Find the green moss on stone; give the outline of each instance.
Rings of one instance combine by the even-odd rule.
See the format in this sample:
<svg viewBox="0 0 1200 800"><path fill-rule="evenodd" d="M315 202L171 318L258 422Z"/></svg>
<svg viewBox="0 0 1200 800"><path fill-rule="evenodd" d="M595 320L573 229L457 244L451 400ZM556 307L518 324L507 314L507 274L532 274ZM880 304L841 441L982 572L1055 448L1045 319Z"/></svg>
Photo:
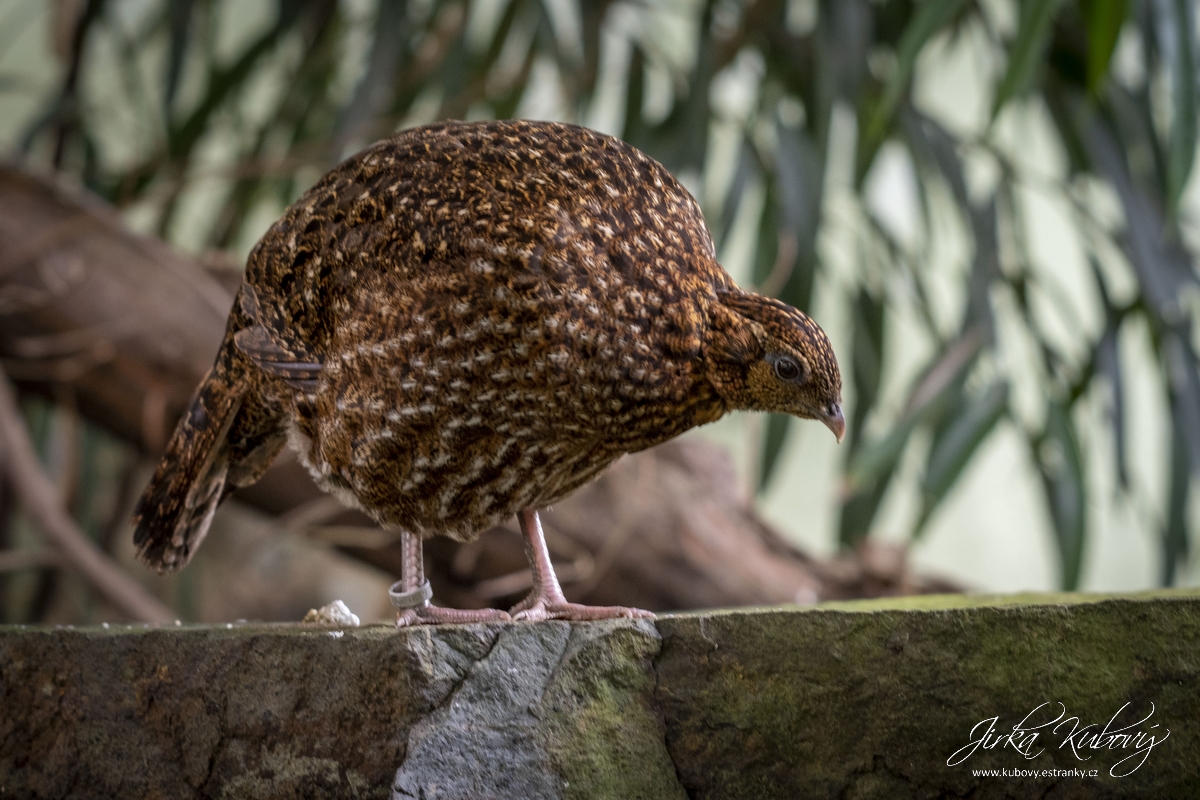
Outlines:
<svg viewBox="0 0 1200 800"><path fill-rule="evenodd" d="M1111 600L1075 605L973 607L926 611L806 611L678 617L658 622L665 643L657 663L659 704L667 723L669 748L685 787L693 797L732 798L774 796L837 797L923 797L946 793L965 796L985 785L969 768L1027 766L1014 751L982 753L964 768L947 768L945 760L969 740L969 730L981 720L998 715L1006 730L1042 702L1063 703L1070 713L1101 725L1127 701L1147 710L1152 700L1163 728L1172 730L1171 748L1155 754L1158 764L1127 779L1029 782L1029 796L1039 796L1054 785L1063 797L1176 796L1181 786L1198 784L1197 766L1178 772L1166 766L1176 752L1200 765L1193 720L1200 714L1200 602L1189 597L1148 601ZM1085 766L1057 749L1038 758L1038 768ZM1008 785L1003 791L1026 797L1025 790Z"/></svg>
<svg viewBox="0 0 1200 800"><path fill-rule="evenodd" d="M398 631L383 626L331 632L294 626L235 625L61 630L0 628L0 784L4 796L53 797L388 797L394 788L437 789L439 797L478 797L520 785L523 797L705 798L1200 797L1200 596L1195 591L1116 599L1087 596L947 597L846 604L810 609L758 609L675 615L657 620L441 627ZM1042 702L1062 703L1070 714L1101 725L1127 701L1141 715L1154 703L1156 721L1171 737L1129 778L1106 777L1114 756L1098 752L1088 764L1055 747L1028 763L1012 750L982 751L958 768L944 763L980 721L997 715L1003 732ZM977 777L972 768L1101 767L1101 778L1008 780Z"/></svg>
<svg viewBox="0 0 1200 800"><path fill-rule="evenodd" d="M537 709L544 719L543 736L553 769L562 777L564 798L644 798L650 800L686 798L666 749L664 725L655 713L653 695L655 680L651 658L657 655L661 641L652 623L611 622L576 625L551 682Z"/></svg>

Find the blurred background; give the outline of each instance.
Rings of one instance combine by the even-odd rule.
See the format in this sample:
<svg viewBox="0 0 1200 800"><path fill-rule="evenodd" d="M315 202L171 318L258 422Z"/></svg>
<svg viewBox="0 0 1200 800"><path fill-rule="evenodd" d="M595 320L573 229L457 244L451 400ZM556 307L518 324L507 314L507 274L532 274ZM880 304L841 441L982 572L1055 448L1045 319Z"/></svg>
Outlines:
<svg viewBox="0 0 1200 800"><path fill-rule="evenodd" d="M154 576L133 560L128 517L170 429L213 356L248 250L290 203L339 160L392 131L445 118L530 118L577 122L630 141L672 170L701 203L723 264L736 280L808 311L831 335L843 371L849 435L840 447L823 427L778 416L733 415L668 446L623 460L602 480L546 515L549 539L569 598L668 609L942 591L1125 591L1200 584L1193 543L1200 532L1200 382L1196 253L1200 251L1200 180L1196 176L1200 26L1191 0L406 0L0 0L0 357L15 394L0 425L0 613L4 622L291 619L338 596L367 620L389 615L384 592L399 562L391 535L320 495L291 459L226 502L194 564L178 575ZM519 537L505 527L466 547L432 539L426 551L437 597L458 606L504 605L528 590Z"/></svg>

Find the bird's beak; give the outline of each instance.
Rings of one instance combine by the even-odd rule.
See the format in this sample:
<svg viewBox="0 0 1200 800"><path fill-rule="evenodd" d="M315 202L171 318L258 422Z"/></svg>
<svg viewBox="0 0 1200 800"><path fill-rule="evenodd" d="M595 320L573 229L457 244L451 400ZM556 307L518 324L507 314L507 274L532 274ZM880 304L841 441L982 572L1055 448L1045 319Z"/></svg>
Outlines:
<svg viewBox="0 0 1200 800"><path fill-rule="evenodd" d="M821 419L834 434L839 445L844 440L846 429L846 424L840 403L835 404L829 413L822 415Z"/></svg>

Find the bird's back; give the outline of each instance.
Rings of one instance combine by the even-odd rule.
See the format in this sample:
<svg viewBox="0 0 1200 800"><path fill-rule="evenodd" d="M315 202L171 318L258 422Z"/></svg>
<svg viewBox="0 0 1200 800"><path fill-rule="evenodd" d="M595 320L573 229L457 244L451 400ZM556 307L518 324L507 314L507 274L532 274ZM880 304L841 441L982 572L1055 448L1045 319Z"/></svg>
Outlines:
<svg viewBox="0 0 1200 800"><path fill-rule="evenodd" d="M730 281L715 261L711 238L694 199L661 165L620 140L574 125L520 121L473 122L448 122L403 131L357 154L315 184L264 237L251 256L246 277L280 327L315 345L326 347L336 333L332 318L369 310L382 290L416 297L459 293L479 274L521 293L572 289L623 303L648 326Z"/></svg>

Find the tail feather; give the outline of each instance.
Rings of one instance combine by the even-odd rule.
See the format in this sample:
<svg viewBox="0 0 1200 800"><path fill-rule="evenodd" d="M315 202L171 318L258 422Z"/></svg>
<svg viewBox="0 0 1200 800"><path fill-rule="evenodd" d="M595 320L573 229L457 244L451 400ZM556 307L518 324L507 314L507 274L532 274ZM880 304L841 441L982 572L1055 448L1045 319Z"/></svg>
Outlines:
<svg viewBox="0 0 1200 800"><path fill-rule="evenodd" d="M160 571L181 569L188 562L207 533L217 506L227 491L226 483L231 467L229 433L247 390L246 382L237 380L234 354L228 341L216 363L194 395L188 410L178 424L150 483L136 508L134 541L141 559Z"/></svg>

